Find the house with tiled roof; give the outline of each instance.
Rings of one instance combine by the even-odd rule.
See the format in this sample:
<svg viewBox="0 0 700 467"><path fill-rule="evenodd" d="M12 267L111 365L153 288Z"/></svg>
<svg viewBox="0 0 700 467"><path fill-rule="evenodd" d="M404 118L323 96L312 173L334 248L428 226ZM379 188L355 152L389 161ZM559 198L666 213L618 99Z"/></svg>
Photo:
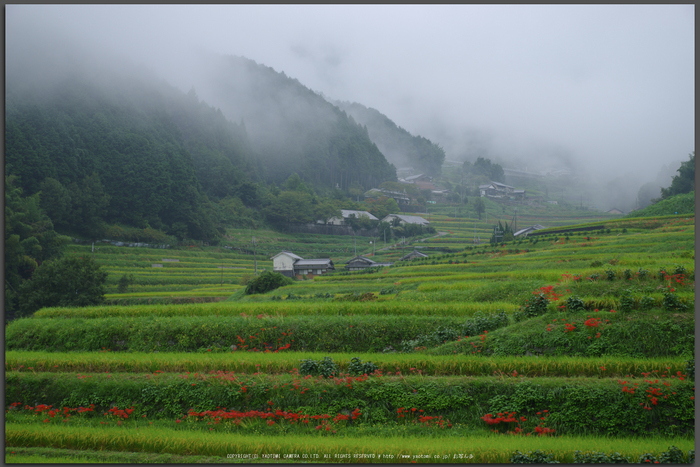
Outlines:
<svg viewBox="0 0 700 467"><path fill-rule="evenodd" d="M304 259L297 255L287 251L282 251L271 258L273 261L273 272L277 272L288 277L296 277L321 275L335 270L333 262L329 258L313 259Z"/></svg>
<svg viewBox="0 0 700 467"><path fill-rule="evenodd" d="M363 256L357 256L346 262L345 267L348 271L356 271L374 267L385 267L393 265L390 263L376 262L370 259Z"/></svg>
<svg viewBox="0 0 700 467"><path fill-rule="evenodd" d="M335 216L328 219L327 223L334 225L345 225L348 223L348 219L353 216L358 219L362 217L367 217L371 220L377 221L379 219L367 211L347 210L341 209L341 217L337 217Z"/></svg>

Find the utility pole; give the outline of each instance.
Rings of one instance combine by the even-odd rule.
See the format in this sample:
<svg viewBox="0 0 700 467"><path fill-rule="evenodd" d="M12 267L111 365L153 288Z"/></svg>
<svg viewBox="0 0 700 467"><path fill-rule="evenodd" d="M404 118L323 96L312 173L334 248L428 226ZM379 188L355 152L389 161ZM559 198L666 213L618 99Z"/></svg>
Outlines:
<svg viewBox="0 0 700 467"><path fill-rule="evenodd" d="M252 239L254 247L254 258L255 272L256 277L257 275L257 269L256 250L256 243L255 236L253 236ZM223 269L222 270L223 272Z"/></svg>

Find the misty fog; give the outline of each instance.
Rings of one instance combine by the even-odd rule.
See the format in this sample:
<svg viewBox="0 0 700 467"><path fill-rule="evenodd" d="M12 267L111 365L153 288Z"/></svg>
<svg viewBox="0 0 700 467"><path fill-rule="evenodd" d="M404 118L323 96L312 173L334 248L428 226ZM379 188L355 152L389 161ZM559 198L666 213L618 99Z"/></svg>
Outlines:
<svg viewBox="0 0 700 467"><path fill-rule="evenodd" d="M83 71L95 74L95 79L111 79L105 68L152 70L158 77L186 92L194 88L198 97L238 124L241 118L236 109L245 103L226 98L226 86L255 89L243 69L232 72L225 81L213 70L222 63L211 57L241 56L285 74L329 101L355 102L377 110L409 132L429 139L444 148L447 160L460 162L485 156L507 168L543 173L565 168L599 193L599 208L633 209L640 188L646 184L670 185L671 176L694 148L694 5L547 5L527 6L501 5L201 5L6 5L6 66L7 82L37 83L50 93L50 81ZM270 104L280 112L300 104L271 98ZM255 137L266 130L251 123L247 130ZM267 114L260 117L274 128L276 115Z"/></svg>

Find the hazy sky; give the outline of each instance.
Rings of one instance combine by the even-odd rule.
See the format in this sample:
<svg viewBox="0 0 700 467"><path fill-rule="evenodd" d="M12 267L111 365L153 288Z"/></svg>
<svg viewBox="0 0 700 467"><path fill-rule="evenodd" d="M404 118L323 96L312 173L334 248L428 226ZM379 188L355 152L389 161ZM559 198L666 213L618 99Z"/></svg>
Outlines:
<svg viewBox="0 0 700 467"><path fill-rule="evenodd" d="M87 45L122 53L159 70L168 81L186 91L193 85L175 71L182 68L184 54L193 47L222 54L242 55L299 80L302 84L333 99L352 101L377 109L414 134L425 136L445 147L448 159L459 158L464 135L475 131L487 136L491 145L502 158L556 148L592 170L603 170L606 175L651 173L672 160L685 160L694 147L695 111L694 5L552 5L530 6L498 5L325 5L6 5L6 41L12 41L14 30L36 30L39 38L44 34L64 34Z"/></svg>

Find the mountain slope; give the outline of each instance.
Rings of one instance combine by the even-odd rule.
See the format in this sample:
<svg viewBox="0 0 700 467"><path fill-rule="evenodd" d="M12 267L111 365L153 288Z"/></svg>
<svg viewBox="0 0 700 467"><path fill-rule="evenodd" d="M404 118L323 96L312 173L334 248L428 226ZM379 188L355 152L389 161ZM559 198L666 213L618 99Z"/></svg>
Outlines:
<svg viewBox="0 0 700 467"><path fill-rule="evenodd" d="M333 187L337 186L346 191L354 182L367 189L386 181L396 179L395 169L371 140L366 131L344 112L296 80L247 58L234 56L198 55L191 80L204 100L218 107L232 121L243 122L253 147L259 155L268 180L280 184L293 173L297 173L306 181L318 186Z"/></svg>
<svg viewBox="0 0 700 467"><path fill-rule="evenodd" d="M255 175L254 156L247 143L244 129L227 121L220 112L166 84L144 70L126 65L77 66L67 69L55 63L10 62L6 91L6 174L19 175L21 187L27 195L38 192L49 178L54 194L64 196L65 202L49 215L57 225L71 226L85 234L96 235L99 221L160 229L180 237L207 239L216 236L214 209L206 195L223 196L235 194L237 187L248 183ZM54 76L39 83L21 79L34 73Z"/></svg>
<svg viewBox="0 0 700 467"><path fill-rule="evenodd" d="M399 127L389 118L375 109L366 107L358 103L342 102L333 103L346 112L362 125L366 126L370 138L391 163L398 167L410 166L429 175L439 175L445 158L445 152L440 146L421 136L414 136L403 128Z"/></svg>

